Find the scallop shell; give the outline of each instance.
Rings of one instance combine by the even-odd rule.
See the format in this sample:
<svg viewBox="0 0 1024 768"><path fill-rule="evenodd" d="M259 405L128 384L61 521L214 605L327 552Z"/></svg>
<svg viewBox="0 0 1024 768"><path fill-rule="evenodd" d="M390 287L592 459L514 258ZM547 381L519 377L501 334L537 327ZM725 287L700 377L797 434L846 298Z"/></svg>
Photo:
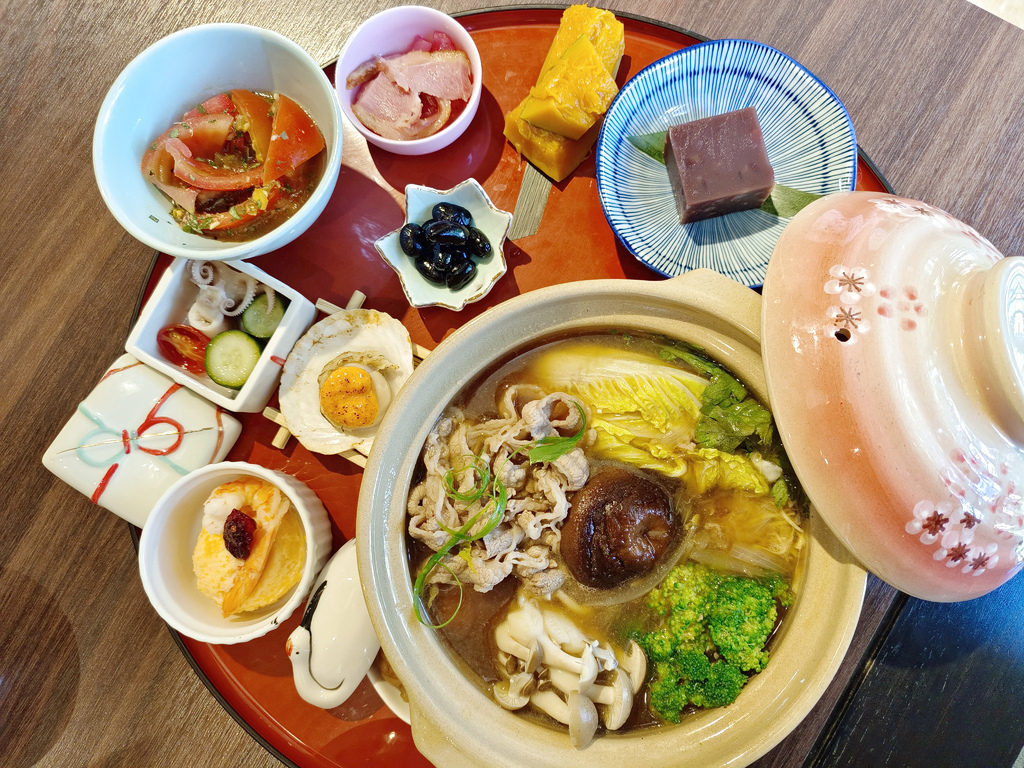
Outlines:
<svg viewBox="0 0 1024 768"><path fill-rule="evenodd" d="M337 429L321 414L319 398L319 377L325 366L343 353L378 353L396 366L383 372L394 395L413 372L411 337L405 327L393 317L374 310L356 309L337 312L314 324L293 348L284 365L279 392L281 411L293 435L310 451L325 454L336 454L351 449L366 453L370 448L377 429L368 434L366 428L358 430L358 435Z"/></svg>

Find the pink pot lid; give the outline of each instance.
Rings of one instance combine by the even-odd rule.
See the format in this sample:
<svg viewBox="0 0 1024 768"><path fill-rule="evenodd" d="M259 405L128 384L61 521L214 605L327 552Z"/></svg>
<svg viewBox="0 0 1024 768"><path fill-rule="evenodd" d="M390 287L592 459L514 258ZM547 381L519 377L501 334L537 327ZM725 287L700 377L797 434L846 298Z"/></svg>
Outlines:
<svg viewBox="0 0 1024 768"><path fill-rule="evenodd" d="M927 204L870 191L827 196L804 209L784 230L768 266L763 293L762 344L770 401L789 457L812 502L836 534L871 571L900 590L928 600L951 601L974 598L995 589L1020 570L1024 558L1024 259L1006 258L972 228Z"/></svg>

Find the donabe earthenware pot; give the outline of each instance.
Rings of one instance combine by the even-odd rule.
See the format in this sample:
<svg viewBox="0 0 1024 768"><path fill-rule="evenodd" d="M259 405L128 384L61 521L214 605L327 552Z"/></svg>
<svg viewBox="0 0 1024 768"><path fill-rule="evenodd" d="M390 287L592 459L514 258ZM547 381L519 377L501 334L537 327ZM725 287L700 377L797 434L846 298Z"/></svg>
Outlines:
<svg viewBox="0 0 1024 768"><path fill-rule="evenodd" d="M699 345L738 376L764 402L768 396L760 352L760 297L750 289L708 270L697 270L663 282L596 280L549 287L507 301L472 320L437 347L414 372L391 406L374 443L360 491L357 532L359 574L370 616L384 651L408 694L415 745L433 764L446 766L553 766L634 765L642 753L644 766L744 766L776 745L810 710L833 676L844 655L859 615L866 573L812 510L803 585L773 645L772 660L729 707L696 712L677 725L600 735L584 750L573 749L567 732L500 708L484 684L467 676L436 632L416 620L406 545L406 505L412 477L427 434L442 411L460 390L497 362L551 334L597 329L638 330L662 334Z"/></svg>

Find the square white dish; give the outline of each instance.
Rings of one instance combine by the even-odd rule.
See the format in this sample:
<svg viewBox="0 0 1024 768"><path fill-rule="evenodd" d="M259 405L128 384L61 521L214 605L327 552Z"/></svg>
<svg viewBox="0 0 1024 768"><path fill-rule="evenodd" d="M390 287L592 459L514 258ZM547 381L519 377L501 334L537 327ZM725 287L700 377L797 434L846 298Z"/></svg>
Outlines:
<svg viewBox="0 0 1024 768"><path fill-rule="evenodd" d="M188 260L176 259L163 275L143 309L126 343L126 350L155 369L221 407L237 412L259 412L266 405L277 386L283 364L290 350L312 323L316 315L315 306L298 292L259 269L245 262L233 262L230 268L250 275L288 300L289 304L280 325L267 342L250 377L240 389L234 390L217 384L204 374L197 375L169 362L160 353L157 342L157 333L165 326L187 322L188 312L200 290L189 278L186 268Z"/></svg>

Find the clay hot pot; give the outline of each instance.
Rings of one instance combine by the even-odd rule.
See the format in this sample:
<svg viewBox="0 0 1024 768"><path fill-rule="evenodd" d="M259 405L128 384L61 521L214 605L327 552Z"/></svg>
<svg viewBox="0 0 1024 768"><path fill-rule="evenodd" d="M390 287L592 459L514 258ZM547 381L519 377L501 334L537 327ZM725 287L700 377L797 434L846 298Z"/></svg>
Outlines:
<svg viewBox="0 0 1024 768"><path fill-rule="evenodd" d="M729 707L698 712L678 726L602 735L581 751L574 750L565 729L549 728L500 707L484 685L467 676L434 630L419 623L414 615L412 583L406 552L406 503L411 479L428 431L450 400L482 371L535 340L565 331L606 328L646 330L698 344L736 373L761 400L768 400L759 339L760 297L749 289L706 269L661 282L598 280L556 286L528 293L489 310L443 341L416 370L389 409L373 448L360 491L357 533L359 573L370 616L383 649L409 696L413 736L419 750L437 766L557 766L632 765L642 752L645 766L742 766L768 751L804 717L829 683L844 655L860 612L866 574L812 510L804 585L774 644L772 661Z"/></svg>

